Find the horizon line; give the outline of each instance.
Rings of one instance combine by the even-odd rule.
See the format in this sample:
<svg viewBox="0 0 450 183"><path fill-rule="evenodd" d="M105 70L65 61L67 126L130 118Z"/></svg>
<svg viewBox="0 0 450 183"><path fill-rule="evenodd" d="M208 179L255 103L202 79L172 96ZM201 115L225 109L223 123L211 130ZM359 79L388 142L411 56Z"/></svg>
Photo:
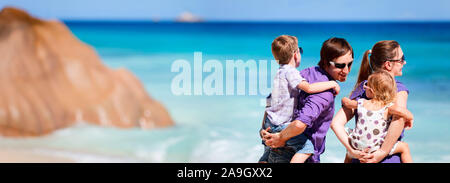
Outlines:
<svg viewBox="0 0 450 183"><path fill-rule="evenodd" d="M164 20L140 19L55 19L64 22L103 22L107 23L108 22L120 22L127 23L125 22L134 23L189 23L193 24L198 23L450 23L450 20L212 20L190 21ZM52 20L51 18L46 20Z"/></svg>

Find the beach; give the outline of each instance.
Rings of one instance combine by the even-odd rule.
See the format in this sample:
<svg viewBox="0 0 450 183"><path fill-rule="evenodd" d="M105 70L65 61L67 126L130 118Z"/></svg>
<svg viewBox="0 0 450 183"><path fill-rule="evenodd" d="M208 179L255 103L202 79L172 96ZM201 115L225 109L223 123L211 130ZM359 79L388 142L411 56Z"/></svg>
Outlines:
<svg viewBox="0 0 450 183"><path fill-rule="evenodd" d="M74 163L75 161L69 158L60 157L48 155L40 153L35 152L31 152L27 150L21 149L0 149L0 163Z"/></svg>
<svg viewBox="0 0 450 183"><path fill-rule="evenodd" d="M405 54L407 63L403 69L403 76L397 78L409 88L408 109L415 115L414 126L411 130L406 130L403 140L409 144L414 162L450 162L450 136L448 132L450 115L450 61L446 53L450 53L450 23L413 23L409 22L373 23L250 23L201 23L185 24L181 23L115 22L74 22L65 22L77 38L93 47L105 64L112 68L127 68L141 80L145 89L166 106L174 121L174 126L162 129L143 130L138 128L123 129L93 125L82 123L63 129L58 130L45 136L24 139L0 137L0 154L2 162L56 161L95 162L145 162L168 163L201 162L249 163L256 162L263 152L263 147L258 132L264 112L263 102L265 94L250 95L247 87L244 95L202 95L175 95L171 91L172 80L181 73L171 71L174 60L184 59L194 67L194 52L202 52L203 62L214 59L226 66L226 60L256 60L257 65L259 60L273 60L269 46L276 35L287 34L297 36L304 52L299 70L316 65L319 60L320 48L323 41L333 36L346 38L354 48L355 60L347 81L340 84L341 91L335 100L335 112L339 111L341 98L349 95L355 83L363 53L379 40L398 40ZM343 162L345 149L330 129L327 134L325 152L321 157L321 162L328 163ZM203 78L207 79L213 71L203 73ZM354 126L353 119L346 126ZM268 82L272 81L273 75L268 77ZM224 72L224 83L227 79Z"/></svg>

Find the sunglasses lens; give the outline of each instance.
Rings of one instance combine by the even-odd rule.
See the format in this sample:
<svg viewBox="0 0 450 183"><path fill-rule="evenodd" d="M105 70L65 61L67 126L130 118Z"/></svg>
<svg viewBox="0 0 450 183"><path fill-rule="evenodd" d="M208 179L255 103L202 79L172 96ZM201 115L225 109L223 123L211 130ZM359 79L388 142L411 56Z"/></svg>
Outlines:
<svg viewBox="0 0 450 183"><path fill-rule="evenodd" d="M299 50L300 54L303 54L303 50L302 47L299 47Z"/></svg>
<svg viewBox="0 0 450 183"><path fill-rule="evenodd" d="M335 63L335 67L340 69L344 68L346 64L339 64Z"/></svg>

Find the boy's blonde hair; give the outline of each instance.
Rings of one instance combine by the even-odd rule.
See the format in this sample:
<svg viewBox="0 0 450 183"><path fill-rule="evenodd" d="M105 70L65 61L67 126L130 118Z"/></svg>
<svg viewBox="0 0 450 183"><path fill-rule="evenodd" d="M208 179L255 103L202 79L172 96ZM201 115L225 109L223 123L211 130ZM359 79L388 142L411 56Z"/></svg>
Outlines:
<svg viewBox="0 0 450 183"><path fill-rule="evenodd" d="M395 100L397 93L397 89L396 82L393 76L386 71L382 70L379 70L370 75L367 82L367 86L371 88L373 91L373 95L374 95L373 99L384 102L383 103L383 105L386 105L391 102L395 101Z"/></svg>
<svg viewBox="0 0 450 183"><path fill-rule="evenodd" d="M294 36L284 35L280 35L282 36L277 37L272 43L271 47L273 56L277 60L279 64L288 64L292 57L294 52L297 51L298 47L298 39Z"/></svg>

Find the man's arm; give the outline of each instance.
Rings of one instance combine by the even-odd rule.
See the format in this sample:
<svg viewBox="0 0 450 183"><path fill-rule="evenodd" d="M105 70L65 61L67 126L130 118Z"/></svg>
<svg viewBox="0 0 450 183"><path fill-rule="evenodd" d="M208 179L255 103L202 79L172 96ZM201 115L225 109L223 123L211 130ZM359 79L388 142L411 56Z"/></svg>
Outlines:
<svg viewBox="0 0 450 183"><path fill-rule="evenodd" d="M306 125L306 124L298 120L294 120L289 124L287 128L286 128L280 132L280 140L283 142L285 142L291 138L295 136L303 133L307 126Z"/></svg>
<svg viewBox="0 0 450 183"><path fill-rule="evenodd" d="M269 134L268 129L264 130L262 130L263 140L265 140L265 144L270 147L272 148L276 148L285 146L286 141L287 141L291 138L302 133L303 133L306 128L306 125L300 121L296 120L295 120L289 124L285 129L280 132L276 133L270 133Z"/></svg>
<svg viewBox="0 0 450 183"><path fill-rule="evenodd" d="M278 133L266 134L264 138L266 139L266 145L271 146L269 147L275 148L284 146L285 142L291 138L300 134L303 133L306 128L312 126L314 121L321 115L323 111L329 108L331 103L335 100L332 92L323 92L307 96L305 104L299 111L298 109L297 117L294 121L289 124L285 129Z"/></svg>

